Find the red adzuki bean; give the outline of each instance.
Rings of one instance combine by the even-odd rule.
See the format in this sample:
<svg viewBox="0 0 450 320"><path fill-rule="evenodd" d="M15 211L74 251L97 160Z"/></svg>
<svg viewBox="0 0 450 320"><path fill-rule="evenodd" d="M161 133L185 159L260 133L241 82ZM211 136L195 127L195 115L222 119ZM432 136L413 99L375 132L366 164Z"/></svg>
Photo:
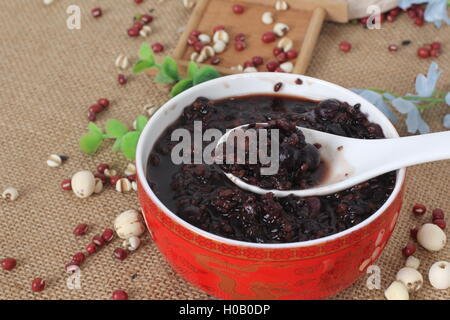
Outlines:
<svg viewBox="0 0 450 320"><path fill-rule="evenodd" d="M72 190L71 183L71 179L66 179L62 181L60 185L63 190L68 191Z"/></svg>
<svg viewBox="0 0 450 320"><path fill-rule="evenodd" d="M17 263L15 259L13 258L7 258L0 260L0 264L3 269L3 270L10 271L15 268Z"/></svg>
<svg viewBox="0 0 450 320"><path fill-rule="evenodd" d="M102 9L100 8L95 8L91 10L91 13L94 18L98 18L98 17L102 16Z"/></svg>
<svg viewBox="0 0 450 320"><path fill-rule="evenodd" d="M114 231L111 229L105 229L102 234L102 238L105 242L109 242L113 240L114 236Z"/></svg>
<svg viewBox="0 0 450 320"><path fill-rule="evenodd" d="M144 24L148 24L152 22L153 20L153 16L152 16L148 14L145 14L141 16L141 20Z"/></svg>
<svg viewBox="0 0 450 320"><path fill-rule="evenodd" d="M437 208L432 211L432 219L444 219L445 217L444 211L441 209Z"/></svg>
<svg viewBox="0 0 450 320"><path fill-rule="evenodd" d="M272 62L268 62L266 65L267 70L271 72L275 71L279 66L278 62L274 61L270 61Z"/></svg>
<svg viewBox="0 0 450 320"><path fill-rule="evenodd" d="M113 186L115 186L117 182L121 177L119 176L112 176L114 177L110 177L110 184Z"/></svg>
<svg viewBox="0 0 450 320"><path fill-rule="evenodd" d="M163 52L164 50L164 46L160 43L154 43L153 45L152 43L152 48L153 52L158 53Z"/></svg>
<svg viewBox="0 0 450 320"><path fill-rule="evenodd" d="M126 259L128 255L127 251L121 248L116 248L113 253L113 254L115 258L120 260L124 260Z"/></svg>
<svg viewBox="0 0 450 320"><path fill-rule="evenodd" d="M139 35L140 29L137 27L132 27L127 30L128 36L133 37L138 37Z"/></svg>
<svg viewBox="0 0 450 320"><path fill-rule="evenodd" d="M410 231L410 236L415 240L417 240L417 236L419 229L420 228L415 227L413 228L411 228Z"/></svg>
<svg viewBox="0 0 450 320"><path fill-rule="evenodd" d="M273 50L273 54L275 57L279 55L279 54L283 52L283 49L279 47L275 47Z"/></svg>
<svg viewBox="0 0 450 320"><path fill-rule="evenodd" d="M100 98L99 100L98 98L97 104L105 108L107 108L108 107L110 103L108 99L104 98Z"/></svg>
<svg viewBox="0 0 450 320"><path fill-rule="evenodd" d="M273 32L267 32L263 34L261 40L265 43L270 43L275 41L276 39L276 34Z"/></svg>
<svg viewBox="0 0 450 320"><path fill-rule="evenodd" d="M99 247L104 245L105 244L105 240L99 235L97 235L92 238L92 242L96 245L99 246Z"/></svg>
<svg viewBox="0 0 450 320"><path fill-rule="evenodd" d="M350 51L351 51L352 47L352 45L348 42L344 41L339 44L339 46L340 50L346 53Z"/></svg>
<svg viewBox="0 0 450 320"><path fill-rule="evenodd" d="M86 234L88 229L88 225L83 223L84 224L80 224L73 230L74 235L78 236L82 236Z"/></svg>
<svg viewBox="0 0 450 320"><path fill-rule="evenodd" d="M121 85L125 85L127 82L127 78L124 76L126 75L120 74L118 76L118 83Z"/></svg>
<svg viewBox="0 0 450 320"><path fill-rule="evenodd" d="M96 120L96 113L91 111L89 111L88 114L88 120L92 122L95 122Z"/></svg>
<svg viewBox="0 0 450 320"><path fill-rule="evenodd" d="M88 110L90 112L94 113L98 113L102 112L104 108L100 105L96 104L91 106L90 106Z"/></svg>
<svg viewBox="0 0 450 320"><path fill-rule="evenodd" d="M440 228L444 230L446 227L446 221L443 219L433 219L432 223L440 227Z"/></svg>
<svg viewBox="0 0 450 320"><path fill-rule="evenodd" d="M243 51L246 47L245 42L241 41L236 41L235 44L235 49L238 51Z"/></svg>
<svg viewBox="0 0 450 320"><path fill-rule="evenodd" d="M112 297L113 300L128 300L128 295L125 291L121 290L117 290L113 292Z"/></svg>
<svg viewBox="0 0 450 320"><path fill-rule="evenodd" d="M109 165L105 163L102 163L98 165L97 168L98 173L104 174L104 172L105 170L110 168L110 166Z"/></svg>
<svg viewBox="0 0 450 320"><path fill-rule="evenodd" d="M254 66L258 66L263 64L264 61L262 57L260 56L254 56L252 59L252 61L254 65Z"/></svg>
<svg viewBox="0 0 450 320"><path fill-rule="evenodd" d="M415 204L413 207L412 211L415 215L420 216L424 214L425 214L427 209L425 205L421 204Z"/></svg>
<svg viewBox="0 0 450 320"><path fill-rule="evenodd" d="M40 292L44 290L45 286L45 281L41 278L37 277L39 278L36 278L32 281L31 288L33 292Z"/></svg>
<svg viewBox="0 0 450 320"><path fill-rule="evenodd" d="M236 14L242 14L245 10L243 6L238 4L236 4L232 6L232 11Z"/></svg>
<svg viewBox="0 0 450 320"><path fill-rule="evenodd" d="M94 254L97 250L97 245L96 247L95 243L92 242L87 245L86 250L88 254Z"/></svg>
<svg viewBox="0 0 450 320"><path fill-rule="evenodd" d="M414 254L416 250L416 245L413 243L408 243L403 249L402 251L405 257L408 257Z"/></svg>
<svg viewBox="0 0 450 320"><path fill-rule="evenodd" d="M83 253L79 252L75 254L74 254L72 258L72 261L70 262L76 263L74 264L80 265L84 262L86 257Z"/></svg>
<svg viewBox="0 0 450 320"><path fill-rule="evenodd" d="M298 54L298 53L295 49L291 49L286 52L288 59L291 59L289 60L297 58Z"/></svg>

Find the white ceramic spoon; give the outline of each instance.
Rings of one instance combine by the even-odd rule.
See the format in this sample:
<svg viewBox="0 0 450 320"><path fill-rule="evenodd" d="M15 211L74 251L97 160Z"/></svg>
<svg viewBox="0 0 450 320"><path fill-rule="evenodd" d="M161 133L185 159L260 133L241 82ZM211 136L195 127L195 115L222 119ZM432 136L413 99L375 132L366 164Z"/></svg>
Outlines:
<svg viewBox="0 0 450 320"><path fill-rule="evenodd" d="M275 190L264 189L247 183L230 173L224 172L227 177L240 188L259 194L264 194L271 192L277 197L284 197L291 194L300 197L325 195L334 193L348 188L385 173L417 164L441 160L450 159L450 131L406 137L381 139L358 139L339 136L301 127L297 127L303 132L306 142L312 144L318 143L322 146L319 150L321 158L328 164L328 173L324 180L318 185L309 189L297 190ZM219 140L217 146L225 142L231 132L237 129L243 129L249 125L243 125L227 131ZM441 174L449 174L447 171Z"/></svg>

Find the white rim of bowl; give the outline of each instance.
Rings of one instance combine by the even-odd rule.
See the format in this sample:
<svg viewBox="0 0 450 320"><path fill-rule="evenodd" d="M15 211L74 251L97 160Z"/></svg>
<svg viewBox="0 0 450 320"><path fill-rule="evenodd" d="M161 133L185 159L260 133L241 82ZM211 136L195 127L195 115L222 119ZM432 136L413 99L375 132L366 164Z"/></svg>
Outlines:
<svg viewBox="0 0 450 320"><path fill-rule="evenodd" d="M151 130L152 124L157 122L158 116L164 112L169 106L173 106L177 101L189 95L197 89L201 89L204 86L219 85L224 81L255 76L273 78L274 73L266 72L260 72L256 73L243 73L226 76L205 82L183 92L168 101L155 112L147 124L142 133L137 146L136 162L138 177L145 192L150 199L162 210L175 221L191 231L211 240L235 246L256 248L261 249L286 249L313 246L335 240L354 232L359 229L363 228L378 218L392 203L399 193L404 183L405 177L405 168L396 171L397 175L394 189L385 203L375 212L369 217L360 223L343 231L324 237L317 239L299 242L283 243L258 243L235 240L216 235L207 231L201 229L187 222L176 215L165 206L153 192L148 183L145 173L144 162L146 166L148 159L143 159L143 151L145 138ZM322 80L302 75L279 73L275 76L285 78L286 81L294 81L299 77L304 81L310 81L334 87L337 89L346 91L347 94L363 102L371 107L370 113L378 114L377 116L384 119L386 123L382 127L388 129L394 137L399 137L397 130L382 112L371 103L350 90L335 84Z"/></svg>

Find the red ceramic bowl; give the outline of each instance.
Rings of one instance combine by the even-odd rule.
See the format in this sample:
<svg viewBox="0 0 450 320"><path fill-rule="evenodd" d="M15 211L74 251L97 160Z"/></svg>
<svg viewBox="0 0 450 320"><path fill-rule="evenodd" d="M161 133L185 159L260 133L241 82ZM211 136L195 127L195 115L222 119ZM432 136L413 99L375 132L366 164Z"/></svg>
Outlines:
<svg viewBox="0 0 450 320"><path fill-rule="evenodd" d="M209 233L186 222L169 210L153 193L146 180L147 160L154 143L168 125L178 118L184 108L200 96L216 99L251 94L273 93L273 87L278 82L283 82L283 86L279 93L319 100L333 98L353 104L360 103L362 111L367 114L370 120L379 124L387 137L398 137L398 133L387 118L374 106L361 97L346 89L324 81L308 77L279 73L254 73L233 75L206 82L190 89L170 100L156 112L147 125L139 141L136 161L139 181L139 197L147 226L154 241L171 266L187 281L211 295L225 299L321 299L337 293L349 286L365 273L367 267L379 257L392 233L397 220L402 203L405 169L398 170L395 188L386 203L370 217L358 225L339 233L319 239L302 242L282 244L259 244L232 240ZM303 81L302 85L295 84L295 80L300 77Z"/></svg>

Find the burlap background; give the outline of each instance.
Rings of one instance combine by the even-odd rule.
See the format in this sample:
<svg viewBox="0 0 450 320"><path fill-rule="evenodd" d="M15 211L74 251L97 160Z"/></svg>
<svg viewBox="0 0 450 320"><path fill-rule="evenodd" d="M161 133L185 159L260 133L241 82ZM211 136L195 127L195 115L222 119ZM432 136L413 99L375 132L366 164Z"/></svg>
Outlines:
<svg viewBox="0 0 450 320"><path fill-rule="evenodd" d="M111 258L111 252L119 240L87 260L82 270L82 290L70 290L66 288L67 275L63 269L73 253L84 249L91 236L110 226L114 217L123 210L139 207L135 194L123 195L111 190L83 201L60 190L59 182L80 169L93 169L99 162L109 162L121 170L127 165L121 155L111 153L107 145L93 157L81 154L76 141L85 132L87 107L101 97L108 97L112 102L110 109L100 116L100 124L112 116L130 123L140 113L145 103L161 104L167 100L147 76L133 76L124 88L116 83L117 70L114 66L115 57L121 52L135 57L142 39L131 39L125 34L134 14L154 7L154 32L149 41L161 41L169 51L174 48L178 37L177 30L186 23L189 13L178 0L146 0L139 8L130 0L90 0L76 1L56 0L52 6L44 6L41 0L2 1L0 8L0 109L0 146L0 190L12 184L21 191L20 199L12 203L0 201L0 257L11 256L18 259L18 267L12 272L0 272L0 299L109 299L112 291L118 288L126 289L132 299L204 299L211 298L183 281L167 264L148 238L144 247L122 263ZM417 59L415 52L419 45L436 40L443 41L444 55L435 60L446 70L439 85L441 90L450 90L449 27L437 30L431 24L419 29L404 16L394 24L384 24L381 31L365 30L359 26L326 24L308 74L348 87L373 87L390 89L400 93L411 91L415 75L428 69L430 61ZM450 214L449 196L450 184L449 173L450 161L416 166L409 171L404 208L392 239L377 264L382 269L382 288L386 287L405 262L400 250L408 240L408 228L421 222L409 213L414 202L422 202L430 208L440 207ZM340 299L383 299L383 290L367 290L364 278L334 298ZM82 7L82 29L71 31L66 28L66 7L74 2ZM450 244L442 251L433 255L419 248L417 255L422 259L421 270L425 276L430 265L435 261L450 258ZM450 111L450 107L442 104L425 113L425 118L435 131L443 130L441 122L443 116ZM426 280L425 288L414 297L421 299L450 299L450 291L434 291ZM45 162L49 153L65 154L71 158L63 167L54 169L48 167ZM71 231L80 221L93 225L88 237L74 239ZM39 275L48 281L48 288L40 294L33 294L30 289L30 281ZM414 43L394 54L387 52L387 45L408 39ZM350 41L354 47L351 53L343 54L336 47L341 40ZM92 19L89 10L99 5L105 10L102 19ZM403 135L404 127L401 123L398 127ZM131 274L137 274L133 281Z"/></svg>

